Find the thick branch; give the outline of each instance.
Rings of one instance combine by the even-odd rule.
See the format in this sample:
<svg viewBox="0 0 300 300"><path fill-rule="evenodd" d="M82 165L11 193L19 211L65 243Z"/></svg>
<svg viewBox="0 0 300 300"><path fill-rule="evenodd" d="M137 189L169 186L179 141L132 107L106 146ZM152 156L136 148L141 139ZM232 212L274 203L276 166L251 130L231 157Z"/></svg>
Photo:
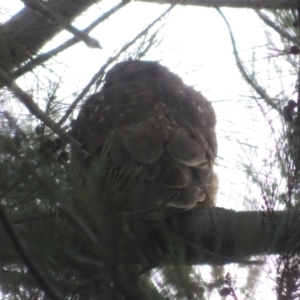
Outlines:
<svg viewBox="0 0 300 300"><path fill-rule="evenodd" d="M0 68L10 71L35 55L43 45L69 24L67 27L71 25L71 21L95 2L94 0L88 0L84 1L78 0L55 0L43 3L54 14L62 16L54 22L49 22L48 18L35 14L37 13L29 8L24 8L7 22L0 27ZM290 0L268 0L260 1L222 0L184 0L177 3L183 5L194 5L210 7L222 7L259 8L266 8L289 9L296 8L298 1ZM164 4L174 4L174 0L138 0L140 1ZM127 3L127 1L122 2Z"/></svg>
<svg viewBox="0 0 300 300"><path fill-rule="evenodd" d="M70 39L62 43L62 44L55 48L45 53L43 53L30 60L29 62L22 66L12 73L12 78L17 78L21 76L27 72L31 71L36 67L44 63L48 60L69 48L79 42L80 41L76 38L74 37ZM122 3L116 5L97 18L93 21L84 29L81 31L87 34L102 22L109 18L112 15L123 7L123 6L127 4L122 2Z"/></svg>
<svg viewBox="0 0 300 300"><path fill-rule="evenodd" d="M58 14L54 12L49 8L38 0L20 0L28 7L36 12L37 14L42 16L47 19L51 23L61 23L65 29L71 33L79 40L84 42L88 47L95 48L102 48L97 40L91 37L83 31L78 30L77 28L69 24L70 23L63 18L63 17Z"/></svg>
<svg viewBox="0 0 300 300"><path fill-rule="evenodd" d="M130 217L126 220L117 218L113 218L107 225L105 231L109 228L109 232L111 249L105 249L110 255L112 260L117 264L136 264L150 268L168 265L193 265L202 264L219 265L231 263L254 264L258 262L249 260L251 256L277 254L288 252L292 253L299 252L300 222L300 211L279 211L271 212L249 211L239 212L223 209L213 208L211 209L194 209L186 212L175 214L164 220L151 221ZM17 222L15 226L21 237L36 235L35 231L41 231L44 226L33 226L31 221L29 227L25 224ZM0 247L0 260L18 259L9 247ZM59 222L58 218L53 218L52 222ZM69 252L63 247L58 254L62 251ZM90 248L87 243L85 251ZM44 221L49 223L49 217ZM65 232L70 235L70 230ZM32 252L37 247L32 247ZM90 221L86 220L87 226Z"/></svg>
<svg viewBox="0 0 300 300"><path fill-rule="evenodd" d="M243 1L239 0L184 0L179 4L184 5L192 5L210 7L224 7L245 8L249 8L260 9L264 8L283 9L295 9L297 6L297 1L289 0L247 0ZM155 3L164 4L170 4L175 2L172 0L138 0L138 1Z"/></svg>
<svg viewBox="0 0 300 300"><path fill-rule="evenodd" d="M216 209L194 209L180 214L174 215L165 221L158 224L150 231L148 235L140 234L140 229L136 224L132 224L132 229L139 240L139 242L151 265L176 264L224 264L233 262L248 263L247 259L252 256L261 255L277 254L286 251L299 250L296 242L299 240L300 230L300 211L277 211L272 213L255 211L236 212L236 211L214 208ZM133 262L138 262L139 257L137 252L135 256L127 257ZM132 254L132 250L128 249L128 253Z"/></svg>
<svg viewBox="0 0 300 300"><path fill-rule="evenodd" d="M72 20L94 3L94 0L88 0L84 1L78 0L55 0L47 2L43 2L43 6L47 8L47 11L51 11L51 15L60 16L52 21L47 18L26 7L14 16L7 22L0 27L0 68L8 72L20 67L20 65L30 59L40 50L43 45L54 37L58 33L65 28L69 30L73 28L71 25ZM267 8L287 9L296 8L296 1L290 0L275 0L257 1L223 0L212 1L210 0L184 0L177 3L181 5L194 5L210 7L222 7ZM140 0L138 1L151 2L165 4L174 4L174 0ZM72 31L79 39L85 39L85 32L80 33ZM121 1L124 5L130 1Z"/></svg>
<svg viewBox="0 0 300 300"><path fill-rule="evenodd" d="M52 0L54 1L44 2L51 11L62 17L60 21L51 22L44 17L39 15L34 11L28 8L24 8L7 22L0 27L0 68L9 71L32 57L45 43L51 39L66 26L66 23L70 23L74 18L84 11L96 1L92 0L88 0L84 1L80 0L69 0L65 1L59 0Z"/></svg>

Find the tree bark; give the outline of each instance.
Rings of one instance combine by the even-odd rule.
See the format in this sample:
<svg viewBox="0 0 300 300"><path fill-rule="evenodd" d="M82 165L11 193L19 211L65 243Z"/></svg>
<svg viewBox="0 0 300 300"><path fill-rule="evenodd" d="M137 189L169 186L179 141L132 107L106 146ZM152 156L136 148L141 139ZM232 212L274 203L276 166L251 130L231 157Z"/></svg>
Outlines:
<svg viewBox="0 0 300 300"><path fill-rule="evenodd" d="M138 265L152 268L167 265L222 265L230 263L252 264L250 257L260 255L280 254L286 252L299 252L300 222L300 211L277 211L273 212L247 211L238 212L219 208L213 208L205 209L201 208L179 213L162 220L152 221L139 218L129 217L125 219L113 218L104 226L95 230L106 234L108 244L100 247L116 265ZM36 223L31 221L14 225L20 238L29 246L31 254L38 262L41 250L44 246L39 244L38 236L48 234L47 241L56 244L60 241L53 239L52 233L45 233L43 228L55 228L59 223L54 226L54 222L60 222L58 218L52 219L47 218ZM3 244L0 248L0 261L16 263L20 261L19 256L10 245L9 237L4 233L1 225L1 239ZM59 262L61 253L69 253L63 246L55 255ZM73 239L69 236L73 231L66 230L65 237L60 236L60 239ZM90 245L85 243L84 253L88 253ZM73 233L77 236L78 227ZM27 240L31 236L29 244Z"/></svg>
<svg viewBox="0 0 300 300"><path fill-rule="evenodd" d="M241 8L264 9L270 8L275 9L297 9L297 2L292 0L265 0L267 1L259 0L252 1L252 0L247 1L235 0L183 0L178 4L183 5L190 5L210 7L224 7ZM137 0L143 2L147 2L163 4L174 4L175 0Z"/></svg>
<svg viewBox="0 0 300 300"><path fill-rule="evenodd" d="M247 211L236 212L236 211L217 208L210 209L195 209L169 217L164 221L157 222L152 228L147 235L141 235L141 227L135 223L131 224L131 228L150 264L159 266L166 264L223 264L235 262L242 263L248 263L248 259L252 256L261 255L279 254L285 251L298 251L297 241L300 235L300 224L299 211L277 211L273 212ZM127 254L132 253L125 259L134 263L141 263L138 253L133 254L131 247Z"/></svg>
<svg viewBox="0 0 300 300"><path fill-rule="evenodd" d="M23 9L4 24L0 26L0 68L8 72L18 67L23 63L34 56L40 50L43 45L54 37L59 32L66 27L66 23L70 23L75 18L95 2L94 0L88 0L84 1L80 0L52 0L44 3L53 13L59 15L58 19L54 21L37 14L37 12L27 7ZM297 8L297 2L290 0L273 0L259 1L221 0L183 0L178 4L185 5L191 5L211 7L228 7L251 8L265 8L288 9ZM173 4L174 0L137 0L139 1L163 4ZM34 3L34 0L24 0L25 3Z"/></svg>
<svg viewBox="0 0 300 300"><path fill-rule="evenodd" d="M35 11L27 7L23 9L14 16L7 22L0 26L0 67L6 71L10 71L24 62L29 59L38 52L44 44L50 40L66 26L66 23L69 23L76 17L97 1L91 0L69 0L65 1L59 0L51 0L43 3L54 13L60 17L54 21L39 14ZM27 0L26 2L35 2Z"/></svg>

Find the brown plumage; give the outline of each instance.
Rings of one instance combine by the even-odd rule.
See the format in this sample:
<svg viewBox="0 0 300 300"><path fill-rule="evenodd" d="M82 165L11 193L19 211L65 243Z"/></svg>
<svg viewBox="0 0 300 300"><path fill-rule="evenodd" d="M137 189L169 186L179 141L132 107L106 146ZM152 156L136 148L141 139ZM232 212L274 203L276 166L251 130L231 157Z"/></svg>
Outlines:
<svg viewBox="0 0 300 300"><path fill-rule="evenodd" d="M178 76L156 62L146 61L125 61L115 65L107 74L104 86L100 92L89 97L82 108L72 130L72 134L82 143L93 159L99 156L105 144L109 141L109 163L110 169L118 170L125 169L133 173L139 170L136 189L137 197L130 210L149 209L167 207L190 209L196 206L210 207L214 204L217 187L217 178L213 171L217 148L215 132L216 117L211 104L198 92L184 84Z"/></svg>

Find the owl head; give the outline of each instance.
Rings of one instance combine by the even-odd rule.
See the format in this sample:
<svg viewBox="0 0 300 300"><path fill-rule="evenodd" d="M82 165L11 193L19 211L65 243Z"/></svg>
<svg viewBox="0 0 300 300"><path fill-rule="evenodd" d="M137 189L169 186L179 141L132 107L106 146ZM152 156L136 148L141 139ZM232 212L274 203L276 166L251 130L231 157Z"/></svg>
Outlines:
<svg viewBox="0 0 300 300"><path fill-rule="evenodd" d="M111 87L116 85L130 82L147 80L156 79L166 79L170 80L171 77L175 84L183 84L182 80L178 76L171 72L165 67L161 65L155 61L146 61L130 60L118 63L107 72L105 82L103 89L107 89Z"/></svg>

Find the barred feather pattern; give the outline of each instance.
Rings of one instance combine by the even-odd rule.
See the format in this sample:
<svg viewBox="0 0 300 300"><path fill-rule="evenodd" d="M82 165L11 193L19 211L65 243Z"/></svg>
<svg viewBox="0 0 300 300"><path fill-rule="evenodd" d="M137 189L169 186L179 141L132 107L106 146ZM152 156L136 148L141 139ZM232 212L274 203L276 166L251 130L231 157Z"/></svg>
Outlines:
<svg viewBox="0 0 300 300"><path fill-rule="evenodd" d="M105 83L101 91L89 97L82 107L72 129L72 133L91 155L92 160L100 155L106 144L110 143L108 150L110 170L125 170L137 175L135 191L126 197L131 199L130 205L126 206L128 212L135 214L142 213L148 217L153 218L164 216L170 212L185 210L195 207L214 207L218 183L218 179L213 169L217 152L217 146L215 130L216 118L214 110L211 104L201 93L186 85L179 77L157 62L132 60L119 63L107 72ZM73 161L79 159L74 149Z"/></svg>

